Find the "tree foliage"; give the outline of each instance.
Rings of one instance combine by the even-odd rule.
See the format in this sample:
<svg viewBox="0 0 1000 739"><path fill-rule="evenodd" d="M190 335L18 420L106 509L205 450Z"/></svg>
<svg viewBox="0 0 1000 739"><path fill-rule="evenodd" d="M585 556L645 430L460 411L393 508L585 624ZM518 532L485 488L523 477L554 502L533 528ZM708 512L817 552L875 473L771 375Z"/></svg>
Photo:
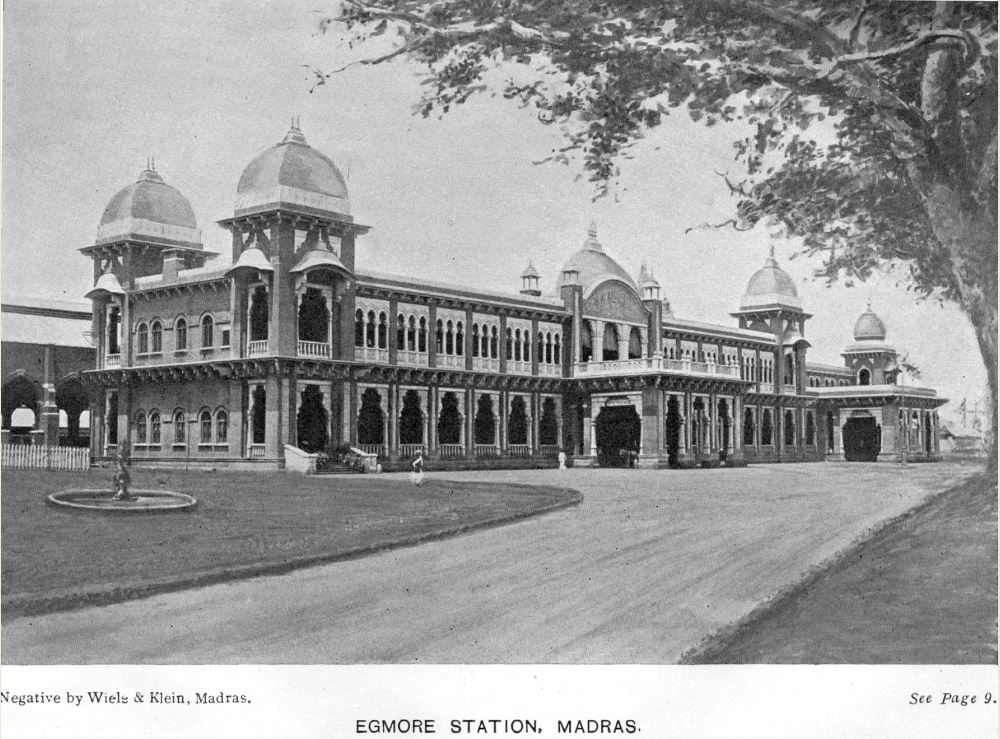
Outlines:
<svg viewBox="0 0 1000 739"><path fill-rule="evenodd" d="M725 180L736 197L735 216L726 223L742 230L764 222L802 241L805 254L822 256L822 273L831 280L844 275L863 279L888 262L905 267L915 291L956 302L973 323L996 400L997 210L997 7L995 3L807 0L379 0L377 4L346 0L339 11L322 21L322 28L346 26L354 41L395 33L392 49L356 63L378 64L403 55L427 64L426 91L417 109L425 116L444 112L487 89L488 70L512 70L503 95L536 110L540 122L563 125L567 143L550 157L560 161L577 154L600 195L613 185L622 158L644 132L677 110L710 127L720 122L742 122L749 134L733 144L740 177ZM315 70L320 84L332 73Z"/></svg>

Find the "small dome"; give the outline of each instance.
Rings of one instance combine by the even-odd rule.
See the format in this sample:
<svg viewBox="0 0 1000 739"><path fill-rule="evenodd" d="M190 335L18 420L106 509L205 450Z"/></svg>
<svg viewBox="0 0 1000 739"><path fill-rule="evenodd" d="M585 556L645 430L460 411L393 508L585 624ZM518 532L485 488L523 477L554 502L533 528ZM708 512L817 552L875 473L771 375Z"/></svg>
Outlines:
<svg viewBox="0 0 1000 739"><path fill-rule="evenodd" d="M648 270L644 262L641 267L638 279L638 285L641 289L646 286L660 287L660 283L656 279L651 270Z"/></svg>
<svg viewBox="0 0 1000 739"><path fill-rule="evenodd" d="M110 296L123 297L125 293L117 277L111 271L106 271L99 278L94 288L87 292L84 297L93 300L100 299Z"/></svg>
<svg viewBox="0 0 1000 739"><path fill-rule="evenodd" d="M529 261L529 263L520 277L524 278L539 278L540 276L533 263Z"/></svg>
<svg viewBox="0 0 1000 739"><path fill-rule="evenodd" d="M637 286L627 271L603 251L603 247L597 240L596 225L592 223L588 231L588 236L581 249L577 252L563 265L559 280L558 287L568 284L563 273L567 271L574 271L578 273L578 277L575 283L583 286L585 292L598 283L611 278L620 280L636 291Z"/></svg>
<svg viewBox="0 0 1000 739"><path fill-rule="evenodd" d="M350 214L350 203L346 183L340 171L326 155L309 146L295 121L283 141L260 154L246 166L237 185L236 215L283 206L299 210L329 212L346 216Z"/></svg>
<svg viewBox="0 0 1000 739"><path fill-rule="evenodd" d="M869 305L867 309L857 320L854 329L854 337L855 341L884 341L886 337L886 329L884 324L877 314L874 313Z"/></svg>
<svg viewBox="0 0 1000 739"><path fill-rule="evenodd" d="M745 293L741 301L741 309L745 309L775 305L782 305L801 309L801 303L793 280L778 264L775 260L772 247L771 252L763 267L756 272L749 280Z"/></svg>
<svg viewBox="0 0 1000 739"><path fill-rule="evenodd" d="M194 212L188 200L175 188L165 183L150 162L137 181L119 191L110 201L102 215L96 239L97 243L106 243L126 238L161 241L201 247L201 235L198 229Z"/></svg>

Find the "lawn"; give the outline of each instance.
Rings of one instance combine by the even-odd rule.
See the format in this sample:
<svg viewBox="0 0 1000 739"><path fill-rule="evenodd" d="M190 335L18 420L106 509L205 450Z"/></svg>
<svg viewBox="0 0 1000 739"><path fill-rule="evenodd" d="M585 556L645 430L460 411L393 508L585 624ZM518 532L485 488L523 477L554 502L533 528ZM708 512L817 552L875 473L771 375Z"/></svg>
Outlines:
<svg viewBox="0 0 1000 739"><path fill-rule="evenodd" d="M695 664L799 663L900 664L997 664L997 478L977 477L940 495L898 519L824 569L731 628L712 637L682 661Z"/></svg>
<svg viewBox="0 0 1000 739"><path fill-rule="evenodd" d="M107 469L81 472L9 470L2 474L2 592L4 617L107 602L242 576L271 573L451 534L494 523L509 521L580 501L578 492L554 488L435 480L432 475L419 489L403 479L368 476L303 477L288 473L133 471L132 488L171 490L195 495L199 505L190 512L149 515L113 515L59 510L46 504L48 493L70 488L110 488L111 474Z"/></svg>

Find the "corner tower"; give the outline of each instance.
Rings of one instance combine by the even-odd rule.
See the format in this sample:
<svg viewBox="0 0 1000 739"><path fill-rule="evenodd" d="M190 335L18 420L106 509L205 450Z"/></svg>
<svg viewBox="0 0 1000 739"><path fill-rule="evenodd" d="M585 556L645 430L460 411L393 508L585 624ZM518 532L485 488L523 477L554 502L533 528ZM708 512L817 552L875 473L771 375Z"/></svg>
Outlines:
<svg viewBox="0 0 1000 739"><path fill-rule="evenodd" d="M773 245L763 266L749 280L738 310L731 314L738 319L740 328L770 333L774 336L773 377L775 394L802 394L807 384L806 371L806 351L810 345L805 338L805 322L812 316L804 311L793 280L776 262Z"/></svg>
<svg viewBox="0 0 1000 739"><path fill-rule="evenodd" d="M284 139L250 161L239 179L233 217L218 222L232 233L233 268L228 272L234 283L234 343L246 357L261 354L290 357L305 356L315 359L337 359L351 349L346 338L352 336L353 305L355 289L355 236L369 229L353 221L346 182L336 165L325 155L309 145L295 119Z"/></svg>

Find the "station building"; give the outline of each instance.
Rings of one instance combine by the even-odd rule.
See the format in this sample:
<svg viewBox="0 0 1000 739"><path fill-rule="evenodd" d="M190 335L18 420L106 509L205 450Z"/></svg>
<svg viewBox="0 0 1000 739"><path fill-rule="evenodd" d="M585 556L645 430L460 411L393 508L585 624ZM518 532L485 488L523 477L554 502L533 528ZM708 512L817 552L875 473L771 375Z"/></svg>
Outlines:
<svg viewBox="0 0 1000 739"><path fill-rule="evenodd" d="M234 213L218 223L233 236L229 258L205 251L191 204L150 166L112 199L101 218L94 244L80 250L93 261L92 322L97 366L83 374L92 392L92 453L100 459L125 444L136 463L284 466L288 454L314 453L346 445L377 456L384 469L401 468L420 450L431 466L547 466L563 448L576 465L705 466L787 461L920 459L939 459L939 406L946 402L932 390L901 385L899 360L880 318L869 309L860 314L841 367L808 362L807 314L792 280L772 256L749 279L730 326L675 317L654 276L644 267L634 279L603 247L593 226L554 280L554 289L543 292L541 276L529 263L518 291L485 290L360 269L355 253L369 227L353 220L346 182L332 160L310 146L294 123L285 138L249 163L237 183Z"/></svg>

